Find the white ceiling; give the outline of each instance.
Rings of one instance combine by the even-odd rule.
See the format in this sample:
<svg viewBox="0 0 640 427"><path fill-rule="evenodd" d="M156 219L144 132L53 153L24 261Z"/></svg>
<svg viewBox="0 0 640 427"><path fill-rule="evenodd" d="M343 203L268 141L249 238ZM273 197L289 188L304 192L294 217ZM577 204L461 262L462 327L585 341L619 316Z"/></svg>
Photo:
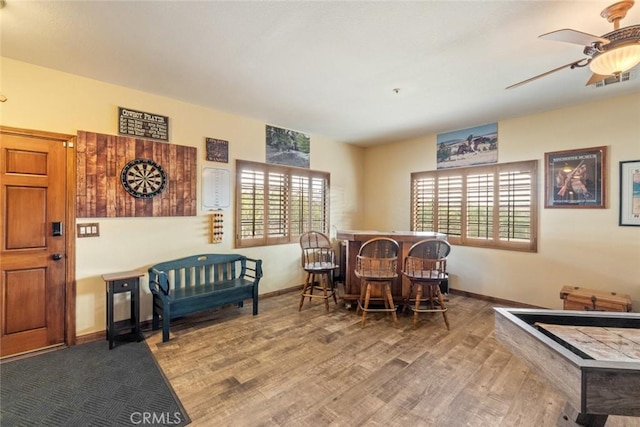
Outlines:
<svg viewBox="0 0 640 427"><path fill-rule="evenodd" d="M327 136L337 141L365 145L460 129L538 112L640 91L640 67L634 68L631 81L599 88L584 86L590 75L589 69L565 69L515 89L505 90L506 86L584 57L581 46L537 38L541 34L566 27L601 36L614 28L599 13L613 1L253 1L42 1L8 0L0 13L2 56L257 119L276 126ZM640 24L640 5L634 5L620 26ZM159 115L165 113L144 107Z"/></svg>

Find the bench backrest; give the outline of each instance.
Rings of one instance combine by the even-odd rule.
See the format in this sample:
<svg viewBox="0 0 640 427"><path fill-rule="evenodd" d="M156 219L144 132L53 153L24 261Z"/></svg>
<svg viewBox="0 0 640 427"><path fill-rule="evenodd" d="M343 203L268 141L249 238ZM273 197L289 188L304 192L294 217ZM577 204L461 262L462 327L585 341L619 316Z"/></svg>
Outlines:
<svg viewBox="0 0 640 427"><path fill-rule="evenodd" d="M255 269L247 268L247 257L236 254L200 254L157 264L149 268L149 282L155 281L162 288L168 292L172 289L195 287L213 283L233 280L239 278L244 278L251 280L261 276L261 268L259 262Z"/></svg>

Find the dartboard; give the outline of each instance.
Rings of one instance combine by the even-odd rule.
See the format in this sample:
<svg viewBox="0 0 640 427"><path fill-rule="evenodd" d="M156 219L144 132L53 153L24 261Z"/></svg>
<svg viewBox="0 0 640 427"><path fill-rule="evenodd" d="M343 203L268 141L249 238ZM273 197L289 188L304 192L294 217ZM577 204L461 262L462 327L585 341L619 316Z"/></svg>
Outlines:
<svg viewBox="0 0 640 427"><path fill-rule="evenodd" d="M139 158L127 163L122 170L121 175L121 181L124 188L128 193L137 198L152 198L160 194L166 188L167 178L165 171L160 165L152 160Z"/></svg>

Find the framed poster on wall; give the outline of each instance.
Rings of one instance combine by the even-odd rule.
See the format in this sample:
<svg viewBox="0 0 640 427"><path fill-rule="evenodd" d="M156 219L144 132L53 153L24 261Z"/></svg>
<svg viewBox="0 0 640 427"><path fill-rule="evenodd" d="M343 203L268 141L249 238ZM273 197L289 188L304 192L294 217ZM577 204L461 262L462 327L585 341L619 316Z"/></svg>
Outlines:
<svg viewBox="0 0 640 427"><path fill-rule="evenodd" d="M606 166L607 146L588 148L545 153L545 208L606 208L606 180L607 170Z"/></svg>

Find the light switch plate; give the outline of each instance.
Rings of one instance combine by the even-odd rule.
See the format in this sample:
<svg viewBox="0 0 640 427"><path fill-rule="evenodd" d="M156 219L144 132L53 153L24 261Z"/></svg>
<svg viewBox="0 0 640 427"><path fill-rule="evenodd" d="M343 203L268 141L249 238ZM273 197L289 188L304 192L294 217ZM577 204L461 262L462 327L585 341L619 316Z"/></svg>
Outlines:
<svg viewBox="0 0 640 427"><path fill-rule="evenodd" d="M100 235L99 230L99 223L84 223L80 224L77 224L77 238L86 237L97 237Z"/></svg>

